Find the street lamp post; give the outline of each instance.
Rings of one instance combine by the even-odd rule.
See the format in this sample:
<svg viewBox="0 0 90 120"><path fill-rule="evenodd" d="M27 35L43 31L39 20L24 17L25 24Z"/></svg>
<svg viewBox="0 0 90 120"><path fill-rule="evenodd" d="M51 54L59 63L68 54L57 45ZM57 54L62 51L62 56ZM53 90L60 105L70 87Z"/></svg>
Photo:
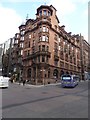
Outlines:
<svg viewBox="0 0 90 120"><path fill-rule="evenodd" d="M39 70L43 72L42 73L43 85L45 85L44 73L45 69L44 69Z"/></svg>

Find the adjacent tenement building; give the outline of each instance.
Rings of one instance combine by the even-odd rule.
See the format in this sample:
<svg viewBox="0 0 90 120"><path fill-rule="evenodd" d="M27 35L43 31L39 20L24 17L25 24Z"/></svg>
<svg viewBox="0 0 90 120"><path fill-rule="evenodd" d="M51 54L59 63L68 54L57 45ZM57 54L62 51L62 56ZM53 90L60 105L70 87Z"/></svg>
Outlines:
<svg viewBox="0 0 90 120"><path fill-rule="evenodd" d="M84 41L84 37L81 36L81 70L82 80L90 79L89 78L88 74L89 76L90 66L90 56L89 58L90 54L90 47L89 43L85 40Z"/></svg>

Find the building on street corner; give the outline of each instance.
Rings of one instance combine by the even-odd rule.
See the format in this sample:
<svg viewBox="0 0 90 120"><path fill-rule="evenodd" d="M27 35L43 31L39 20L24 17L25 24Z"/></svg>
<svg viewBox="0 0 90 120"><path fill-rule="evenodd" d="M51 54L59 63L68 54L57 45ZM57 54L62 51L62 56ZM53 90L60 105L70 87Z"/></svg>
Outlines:
<svg viewBox="0 0 90 120"><path fill-rule="evenodd" d="M56 9L52 6L42 5L38 8L37 9L36 18L35 20L31 19L29 19L26 21L25 28L24 43L23 52L23 78L31 81L31 83L39 83L46 84L58 81L59 80L60 82L60 79L61 75L65 73L70 74L76 74L80 76L81 76L81 64L80 43L80 36L78 35L71 35L71 32L67 33L65 30L65 26L59 26L59 20L56 14Z"/></svg>

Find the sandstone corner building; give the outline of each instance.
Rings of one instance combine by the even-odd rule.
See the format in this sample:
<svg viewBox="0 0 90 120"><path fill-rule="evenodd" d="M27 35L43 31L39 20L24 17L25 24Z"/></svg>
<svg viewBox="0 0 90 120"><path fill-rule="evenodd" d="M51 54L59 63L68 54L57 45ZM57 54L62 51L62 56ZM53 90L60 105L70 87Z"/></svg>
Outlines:
<svg viewBox="0 0 90 120"><path fill-rule="evenodd" d="M48 83L55 82L56 78L59 81L62 74L67 73L81 75L81 68L80 64L81 60L80 53L80 37L79 35L75 35L71 36L71 32L69 33L68 34L65 30L65 26L59 26L59 20L56 14L56 10L52 5L50 6L42 5L37 9L36 18L35 20L31 19L29 19L26 21L25 28L24 43L23 56L23 66L24 64L23 71L23 78L31 81L31 82L47 84Z"/></svg>

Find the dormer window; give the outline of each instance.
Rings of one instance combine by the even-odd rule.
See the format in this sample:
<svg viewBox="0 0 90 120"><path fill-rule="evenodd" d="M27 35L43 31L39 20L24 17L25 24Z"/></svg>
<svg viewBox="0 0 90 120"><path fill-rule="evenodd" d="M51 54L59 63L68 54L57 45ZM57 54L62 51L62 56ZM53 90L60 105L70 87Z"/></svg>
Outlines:
<svg viewBox="0 0 90 120"><path fill-rule="evenodd" d="M40 16L42 16L42 11L39 12Z"/></svg>
<svg viewBox="0 0 90 120"><path fill-rule="evenodd" d="M47 11L45 10L44 9L43 13L46 17L47 14Z"/></svg>
<svg viewBox="0 0 90 120"><path fill-rule="evenodd" d="M51 14L49 10L48 12L48 16L51 16Z"/></svg>

